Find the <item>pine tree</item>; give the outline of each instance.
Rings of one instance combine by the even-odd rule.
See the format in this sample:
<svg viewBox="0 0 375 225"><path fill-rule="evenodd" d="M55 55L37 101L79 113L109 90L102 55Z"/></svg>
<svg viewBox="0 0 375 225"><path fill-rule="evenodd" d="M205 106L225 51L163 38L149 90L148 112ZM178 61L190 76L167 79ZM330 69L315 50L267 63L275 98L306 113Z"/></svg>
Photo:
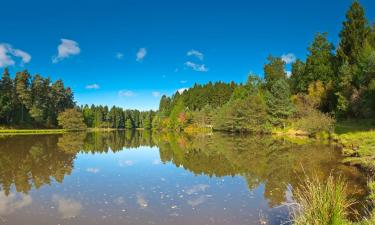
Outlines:
<svg viewBox="0 0 375 225"><path fill-rule="evenodd" d="M279 79L273 84L269 90L266 95L266 101L268 108L268 112L270 116L270 121L272 125L279 126L285 126L285 120L289 118L293 113L294 107L291 101L291 97L290 90L288 83L283 79Z"/></svg>
<svg viewBox="0 0 375 225"><path fill-rule="evenodd" d="M303 93L307 91L308 83L304 76L305 72L305 63L299 59L297 59L292 65L292 71L290 79L289 79L291 87L292 94Z"/></svg>
<svg viewBox="0 0 375 225"><path fill-rule="evenodd" d="M309 85L311 82L321 80L325 85L334 79L334 71L333 62L334 58L333 51L334 48L332 43L327 40L327 33L318 33L315 37L313 42L308 49L309 53L307 57L305 66L304 75L304 82L302 83Z"/></svg>
<svg viewBox="0 0 375 225"><path fill-rule="evenodd" d="M5 68L0 83L0 122L7 124L11 123L11 117L14 105L13 98L13 82L9 74L8 68Z"/></svg>
<svg viewBox="0 0 375 225"><path fill-rule="evenodd" d="M286 79L285 64L285 62L279 57L268 56L268 62L264 67L264 75L266 83L267 88L270 89L273 85L274 83L280 79Z"/></svg>
<svg viewBox="0 0 375 225"><path fill-rule="evenodd" d="M370 31L366 17L364 8L361 6L358 0L355 0L349 9L346 14L346 21L343 22L343 28L340 34L340 41L337 54L340 62L342 65L346 61L351 65L356 63L358 59L358 56L363 46L364 41L368 36Z"/></svg>

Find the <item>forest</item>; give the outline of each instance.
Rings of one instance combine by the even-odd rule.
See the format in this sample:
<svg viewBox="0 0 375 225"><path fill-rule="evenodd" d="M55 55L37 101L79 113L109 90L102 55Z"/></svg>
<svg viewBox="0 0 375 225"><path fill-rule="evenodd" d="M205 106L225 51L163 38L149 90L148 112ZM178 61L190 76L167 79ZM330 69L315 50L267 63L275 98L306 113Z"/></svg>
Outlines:
<svg viewBox="0 0 375 225"><path fill-rule="evenodd" d="M335 120L359 119L370 119L375 117L375 24L371 25L365 15L365 11L358 1L354 1L346 14L346 18L342 25L342 29L339 35L339 43L336 47L329 41L327 33L317 33L308 48L308 52L305 60L297 59L292 65L292 71L288 74L285 63L281 57L269 56L264 67L264 76L262 80L259 75L251 74L246 82L241 84L217 82L201 85L197 84L182 93L177 92L171 97L165 96L161 98L159 110L155 116L152 127L163 129L192 130L210 128L217 130L236 132L248 132L267 133L276 128L289 128L313 134L332 130Z"/></svg>
<svg viewBox="0 0 375 225"><path fill-rule="evenodd" d="M33 76L26 70L16 73L14 79L12 79L7 68L3 72L0 84L0 126L22 128L55 128L59 127L59 115L63 116L65 110L68 117L71 121L72 128L123 128L130 129L141 128L150 129L155 112L151 111L125 110L119 107L98 106L92 105L77 106L74 100L74 96L71 88L65 87L62 80L58 80L52 83L50 78L45 78L37 74Z"/></svg>

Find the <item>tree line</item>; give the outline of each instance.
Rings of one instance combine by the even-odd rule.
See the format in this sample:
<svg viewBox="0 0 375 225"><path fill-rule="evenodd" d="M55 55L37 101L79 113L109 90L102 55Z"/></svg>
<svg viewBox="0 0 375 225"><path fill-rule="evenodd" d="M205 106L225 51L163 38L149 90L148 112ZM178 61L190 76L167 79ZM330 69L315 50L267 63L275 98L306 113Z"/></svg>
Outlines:
<svg viewBox="0 0 375 225"><path fill-rule="evenodd" d="M114 106L110 108L107 106L100 106L91 105L77 106L74 100L74 96L71 88L65 86L62 80L52 82L50 78L45 78L38 74L33 76L26 70L16 73L13 79L10 74L8 68L5 68L0 81L0 126L8 127L27 128L54 128L61 127L70 129L99 128L122 128L131 129L140 128L151 129L152 125L152 121L155 114L155 111L149 111L129 110Z"/></svg>
<svg viewBox="0 0 375 225"><path fill-rule="evenodd" d="M267 62L264 66L264 79L256 75L250 75L247 82L240 84L219 82L202 85L197 84L182 93L176 92L172 97L162 96L159 106L159 110L154 119L153 124L155 128L183 129L211 127L218 130L242 132L267 132L276 127L284 127L289 126L312 133L323 131L329 131L332 127L335 119L362 118L375 118L375 24L370 25L365 15L365 11L358 1L354 1L348 10L339 35L340 39L337 48L328 40L327 33L317 33L313 41L308 47L308 52L305 60L297 59L292 65L292 70L290 76L286 71L286 64L281 57L269 56Z"/></svg>

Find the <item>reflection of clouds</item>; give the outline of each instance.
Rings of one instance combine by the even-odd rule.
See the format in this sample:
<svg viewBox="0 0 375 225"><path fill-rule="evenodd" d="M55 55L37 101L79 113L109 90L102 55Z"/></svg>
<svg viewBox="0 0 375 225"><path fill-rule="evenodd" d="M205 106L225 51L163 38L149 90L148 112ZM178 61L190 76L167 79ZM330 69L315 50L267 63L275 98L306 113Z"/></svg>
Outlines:
<svg viewBox="0 0 375 225"><path fill-rule="evenodd" d="M153 165L157 165L161 164L161 160L159 159L154 159L152 163Z"/></svg>
<svg viewBox="0 0 375 225"><path fill-rule="evenodd" d="M147 208L148 207L148 203L143 194L139 193L138 192L136 196L137 202L137 204L143 209Z"/></svg>
<svg viewBox="0 0 375 225"><path fill-rule="evenodd" d="M70 199L66 198L56 195L54 195L52 199L52 201L56 203L58 207L58 210L62 218L66 219L71 218L73 218L79 215L81 211L82 207L81 203L73 199Z"/></svg>
<svg viewBox="0 0 375 225"><path fill-rule="evenodd" d="M130 160L120 160L119 163L120 166L122 167L126 166L130 166L134 165L134 161Z"/></svg>
<svg viewBox="0 0 375 225"><path fill-rule="evenodd" d="M209 189L209 185L205 184L197 184L199 185L195 185L187 189L185 192L186 193L189 195L195 194L199 192L204 192L208 187Z"/></svg>
<svg viewBox="0 0 375 225"><path fill-rule="evenodd" d="M205 197L207 196L202 195L194 199L188 200L187 203L193 207L197 206L205 202L207 198Z"/></svg>
<svg viewBox="0 0 375 225"><path fill-rule="evenodd" d="M87 168L86 171L90 173L94 173L94 174L99 172L101 170L97 168Z"/></svg>
<svg viewBox="0 0 375 225"><path fill-rule="evenodd" d="M32 198L28 195L23 194L11 193L7 196L3 191L0 191L0 215L7 215L11 214L17 210L27 206L31 204L32 202Z"/></svg>
<svg viewBox="0 0 375 225"><path fill-rule="evenodd" d="M125 204L125 199L121 196L117 198L114 200L114 203L118 205L122 205Z"/></svg>

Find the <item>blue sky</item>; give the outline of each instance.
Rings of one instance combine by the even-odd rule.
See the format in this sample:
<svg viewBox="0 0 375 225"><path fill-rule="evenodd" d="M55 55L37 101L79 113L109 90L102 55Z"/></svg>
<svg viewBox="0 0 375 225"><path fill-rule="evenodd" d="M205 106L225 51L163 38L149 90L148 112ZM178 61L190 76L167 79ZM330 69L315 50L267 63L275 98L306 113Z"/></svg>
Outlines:
<svg viewBox="0 0 375 225"><path fill-rule="evenodd" d="M257 1L233 0L229 1L189 0L127 0L85 1L81 0L51 1L14 1L1 2L0 25L0 67L8 66L12 72L26 68L33 74L38 73L55 79L62 78L65 83L73 88L77 104L103 104L142 109L156 109L160 98L160 94L171 94L177 90L191 86L195 83L205 83L209 81L245 81L247 76L251 72L262 75L262 69L269 53L278 56L287 55L305 59L307 45L312 41L315 32L328 32L330 41L336 44L338 40L338 34L347 9L351 0L313 0L307 1L293 0L287 1L269 0ZM366 14L370 21L375 21L375 0L361 0L362 5L366 8Z"/></svg>

